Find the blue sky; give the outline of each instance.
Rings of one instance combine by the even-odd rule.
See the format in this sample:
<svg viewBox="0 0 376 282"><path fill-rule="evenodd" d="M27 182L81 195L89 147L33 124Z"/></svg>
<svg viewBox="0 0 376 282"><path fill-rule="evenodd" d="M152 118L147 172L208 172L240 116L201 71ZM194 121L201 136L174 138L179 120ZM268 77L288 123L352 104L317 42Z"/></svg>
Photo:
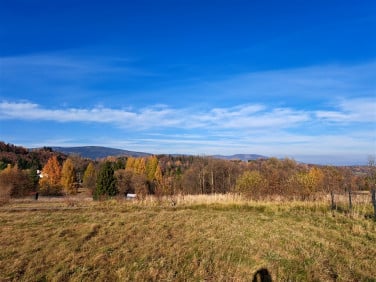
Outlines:
<svg viewBox="0 0 376 282"><path fill-rule="evenodd" d="M369 155L376 153L376 1L260 1L195 1L191 0L89 1L0 0L0 140L28 147L98 145L155 153L216 154L252 153L281 157L291 157L301 161L330 164L365 164Z"/></svg>

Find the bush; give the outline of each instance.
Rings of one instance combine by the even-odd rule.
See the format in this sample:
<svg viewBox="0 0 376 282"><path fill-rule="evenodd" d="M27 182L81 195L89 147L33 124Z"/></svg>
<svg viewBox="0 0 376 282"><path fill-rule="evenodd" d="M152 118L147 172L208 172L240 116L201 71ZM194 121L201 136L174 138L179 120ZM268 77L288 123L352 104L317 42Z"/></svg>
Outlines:
<svg viewBox="0 0 376 282"><path fill-rule="evenodd" d="M265 191L267 186L267 182L265 178L257 171L245 171L238 179L237 178L235 191L240 193L249 198L258 198L263 195Z"/></svg>
<svg viewBox="0 0 376 282"><path fill-rule="evenodd" d="M23 197L28 195L36 190L36 185L35 185L30 172L18 169L16 165L13 168L9 165L5 170L1 171L0 176L0 188L3 199L8 194L9 197Z"/></svg>

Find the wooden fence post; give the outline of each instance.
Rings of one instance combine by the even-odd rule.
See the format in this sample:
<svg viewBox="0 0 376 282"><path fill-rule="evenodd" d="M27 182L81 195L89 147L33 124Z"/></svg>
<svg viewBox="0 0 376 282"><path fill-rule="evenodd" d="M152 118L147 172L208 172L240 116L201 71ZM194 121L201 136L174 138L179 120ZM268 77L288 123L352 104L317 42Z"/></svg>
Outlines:
<svg viewBox="0 0 376 282"><path fill-rule="evenodd" d="M334 210L335 208L334 195L333 191L330 192L331 196L331 210Z"/></svg>
<svg viewBox="0 0 376 282"><path fill-rule="evenodd" d="M372 201L374 209L374 216L376 220L376 189L373 189L372 192Z"/></svg>
<svg viewBox="0 0 376 282"><path fill-rule="evenodd" d="M348 193L349 193L349 211L352 211L352 193L350 189Z"/></svg>

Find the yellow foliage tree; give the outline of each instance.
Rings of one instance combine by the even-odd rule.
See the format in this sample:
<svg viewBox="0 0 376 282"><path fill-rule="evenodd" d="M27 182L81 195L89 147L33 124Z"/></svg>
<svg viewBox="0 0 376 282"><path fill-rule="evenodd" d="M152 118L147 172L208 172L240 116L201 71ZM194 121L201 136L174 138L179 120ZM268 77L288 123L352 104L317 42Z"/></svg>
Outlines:
<svg viewBox="0 0 376 282"><path fill-rule="evenodd" d="M265 178L263 177L259 171L258 171L252 170L254 171L246 171L241 175L239 177L236 182L236 184L235 191L244 195L251 198L256 198L260 197L265 190L267 186L267 182Z"/></svg>
<svg viewBox="0 0 376 282"><path fill-rule="evenodd" d="M135 172L141 175L146 175L146 163L145 158L138 158L137 160L136 158L135 167Z"/></svg>
<svg viewBox="0 0 376 282"><path fill-rule="evenodd" d="M301 172L297 173L290 178L289 183L294 194L298 195L303 201L309 197L314 197L316 193L323 187L324 175L322 171L318 168L312 168L307 172Z"/></svg>
<svg viewBox="0 0 376 282"><path fill-rule="evenodd" d="M69 157L64 163L62 168L61 177L61 183L63 187L65 193L70 194L74 194L77 192L75 187L74 186L76 176L75 171L74 165L71 159Z"/></svg>
<svg viewBox="0 0 376 282"><path fill-rule="evenodd" d="M158 166L158 158L156 156L152 156L147 159L146 166L147 179L150 181L151 181L155 178L155 174Z"/></svg>
<svg viewBox="0 0 376 282"><path fill-rule="evenodd" d="M311 179L313 183L313 188L312 186L313 191L311 192L317 192L321 190L322 192L323 188L324 178L324 174L322 170L320 168L314 167L312 168L311 168L308 174Z"/></svg>
<svg viewBox="0 0 376 282"><path fill-rule="evenodd" d="M134 172L135 168L135 165L136 159L132 157L130 157L127 159L126 166L126 170Z"/></svg>
<svg viewBox="0 0 376 282"><path fill-rule="evenodd" d="M83 180L83 185L84 187L89 189L92 191L94 191L96 184L96 171L94 166L92 162L90 162L87 167L84 173Z"/></svg>
<svg viewBox="0 0 376 282"><path fill-rule="evenodd" d="M154 180L156 192L156 194L161 195L166 195L170 193L170 192L167 186L164 185L164 183L162 171L159 165L157 165L153 178Z"/></svg>

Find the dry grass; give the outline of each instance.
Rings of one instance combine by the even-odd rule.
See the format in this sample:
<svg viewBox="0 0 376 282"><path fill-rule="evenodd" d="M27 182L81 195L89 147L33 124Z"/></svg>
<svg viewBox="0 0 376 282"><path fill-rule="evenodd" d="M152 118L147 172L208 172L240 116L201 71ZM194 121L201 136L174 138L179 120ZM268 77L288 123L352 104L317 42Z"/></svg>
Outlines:
<svg viewBox="0 0 376 282"><path fill-rule="evenodd" d="M104 202L52 200L42 199L38 202L30 200L14 201L0 209L0 239L2 250L0 254L0 281L220 281L249 281L258 268L267 267L271 273L274 281L375 281L376 273L374 262L376 255L376 223L359 212L351 214L339 211L330 212L328 202L248 202L238 196L216 196L209 197L195 197L189 196L161 199L147 198L142 201L113 200ZM367 215L373 212L368 204L363 210ZM172 199L176 205L171 206Z"/></svg>

